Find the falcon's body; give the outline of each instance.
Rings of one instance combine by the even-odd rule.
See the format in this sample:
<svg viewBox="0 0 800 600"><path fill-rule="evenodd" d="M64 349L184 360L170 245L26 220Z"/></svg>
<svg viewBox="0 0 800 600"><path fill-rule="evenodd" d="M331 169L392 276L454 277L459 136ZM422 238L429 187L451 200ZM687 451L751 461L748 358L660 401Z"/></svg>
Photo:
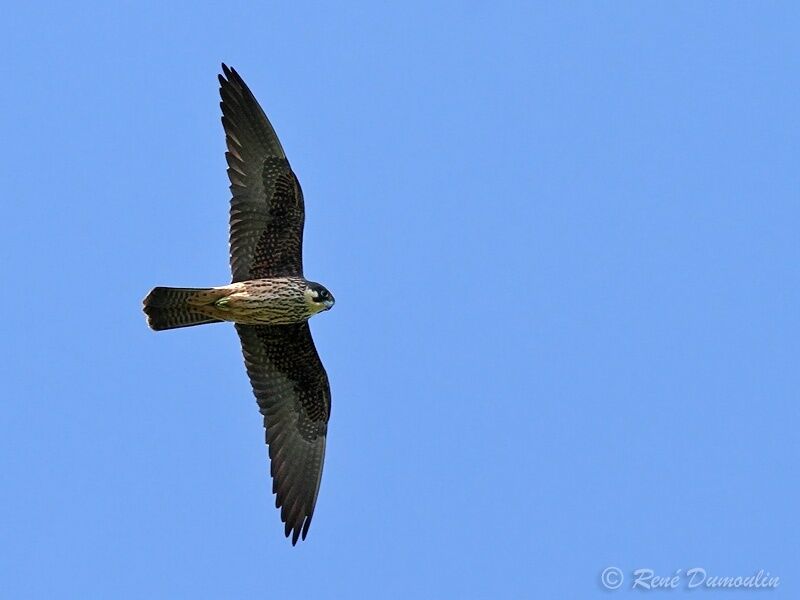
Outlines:
<svg viewBox="0 0 800 600"><path fill-rule="evenodd" d="M165 314L154 309L168 309L170 302L177 302L176 308L189 308L216 321L228 321L245 325L283 325L303 322L315 314L333 307L333 297L320 285L300 277L278 277L244 281L209 289L154 288L144 303L149 316L149 325L156 330L177 328L173 326L163 327L158 317Z"/></svg>
<svg viewBox="0 0 800 600"><path fill-rule="evenodd" d="M330 405L329 381L315 348L308 325L308 318L333 306L334 298L322 285L304 279L302 264L302 239L305 207L301 187L287 160L271 124L240 76L223 64L223 75L219 77L223 126L226 132L228 173L232 195L230 213L230 259L233 276L232 284L210 288L154 288L143 302L151 329L163 330L224 321L234 322L241 341L245 363L265 426L273 484L287 537L291 534L293 543L306 536L314 511L322 473Z"/></svg>

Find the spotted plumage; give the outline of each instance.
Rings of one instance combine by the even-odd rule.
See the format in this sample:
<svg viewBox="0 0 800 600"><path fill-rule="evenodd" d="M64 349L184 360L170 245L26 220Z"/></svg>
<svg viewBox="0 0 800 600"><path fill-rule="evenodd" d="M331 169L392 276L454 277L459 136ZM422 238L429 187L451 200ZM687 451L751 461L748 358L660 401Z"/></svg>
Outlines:
<svg viewBox="0 0 800 600"><path fill-rule="evenodd" d="M300 184L266 115L238 73L223 64L223 74L219 76L222 116L227 148L226 157L231 194L230 213L230 246L231 284L209 288L154 288L143 301L150 328L161 330L225 321L233 322L241 341L246 369L265 425L274 491L287 537L295 544L300 537L305 539L314 512L322 473L330 405L330 390L327 375L315 348L308 324L309 317L333 307L334 298L323 285L303 278L302 243L304 220L304 201Z"/></svg>

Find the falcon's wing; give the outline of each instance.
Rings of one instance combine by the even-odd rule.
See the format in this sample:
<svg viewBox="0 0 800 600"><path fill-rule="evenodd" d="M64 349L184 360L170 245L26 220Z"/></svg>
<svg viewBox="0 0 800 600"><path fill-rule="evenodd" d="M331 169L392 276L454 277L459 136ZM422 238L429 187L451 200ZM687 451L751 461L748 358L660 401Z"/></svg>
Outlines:
<svg viewBox="0 0 800 600"><path fill-rule="evenodd" d="M305 539L313 514L322 475L328 421L331 407L329 381L314 345L308 322L287 325L235 325L241 340L247 371L264 421L277 507L281 508L281 519L285 524L285 533L287 537L292 533L292 544L296 543L300 535Z"/></svg>
<svg viewBox="0 0 800 600"><path fill-rule="evenodd" d="M251 92L237 72L222 64L223 74L219 76L223 128L226 133L228 173L232 195L230 213L230 261L234 282L251 279L302 274L302 240L304 220L304 205L301 187L286 158L280 143L268 119Z"/></svg>

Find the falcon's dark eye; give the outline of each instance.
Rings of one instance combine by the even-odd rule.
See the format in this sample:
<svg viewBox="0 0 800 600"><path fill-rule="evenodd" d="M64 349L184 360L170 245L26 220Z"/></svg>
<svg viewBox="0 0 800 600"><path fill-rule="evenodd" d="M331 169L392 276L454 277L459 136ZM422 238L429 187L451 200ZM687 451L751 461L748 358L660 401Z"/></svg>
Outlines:
<svg viewBox="0 0 800 600"><path fill-rule="evenodd" d="M333 295L323 286L319 284L311 283L308 288L308 292L313 303L323 304L328 308L333 305L334 300Z"/></svg>
<svg viewBox="0 0 800 600"><path fill-rule="evenodd" d="M319 302L323 302L329 298L329 294L327 290L321 287L313 288L314 297L314 301Z"/></svg>

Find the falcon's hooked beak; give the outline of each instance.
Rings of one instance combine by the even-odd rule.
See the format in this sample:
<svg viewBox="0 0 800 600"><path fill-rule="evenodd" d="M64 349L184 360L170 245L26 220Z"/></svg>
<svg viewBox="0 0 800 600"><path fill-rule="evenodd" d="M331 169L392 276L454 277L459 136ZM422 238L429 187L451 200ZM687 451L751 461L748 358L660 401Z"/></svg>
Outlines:
<svg viewBox="0 0 800 600"><path fill-rule="evenodd" d="M323 303L325 307L324 311L325 310L329 310L334 306L335 302L335 300L331 294L330 299L326 299Z"/></svg>

